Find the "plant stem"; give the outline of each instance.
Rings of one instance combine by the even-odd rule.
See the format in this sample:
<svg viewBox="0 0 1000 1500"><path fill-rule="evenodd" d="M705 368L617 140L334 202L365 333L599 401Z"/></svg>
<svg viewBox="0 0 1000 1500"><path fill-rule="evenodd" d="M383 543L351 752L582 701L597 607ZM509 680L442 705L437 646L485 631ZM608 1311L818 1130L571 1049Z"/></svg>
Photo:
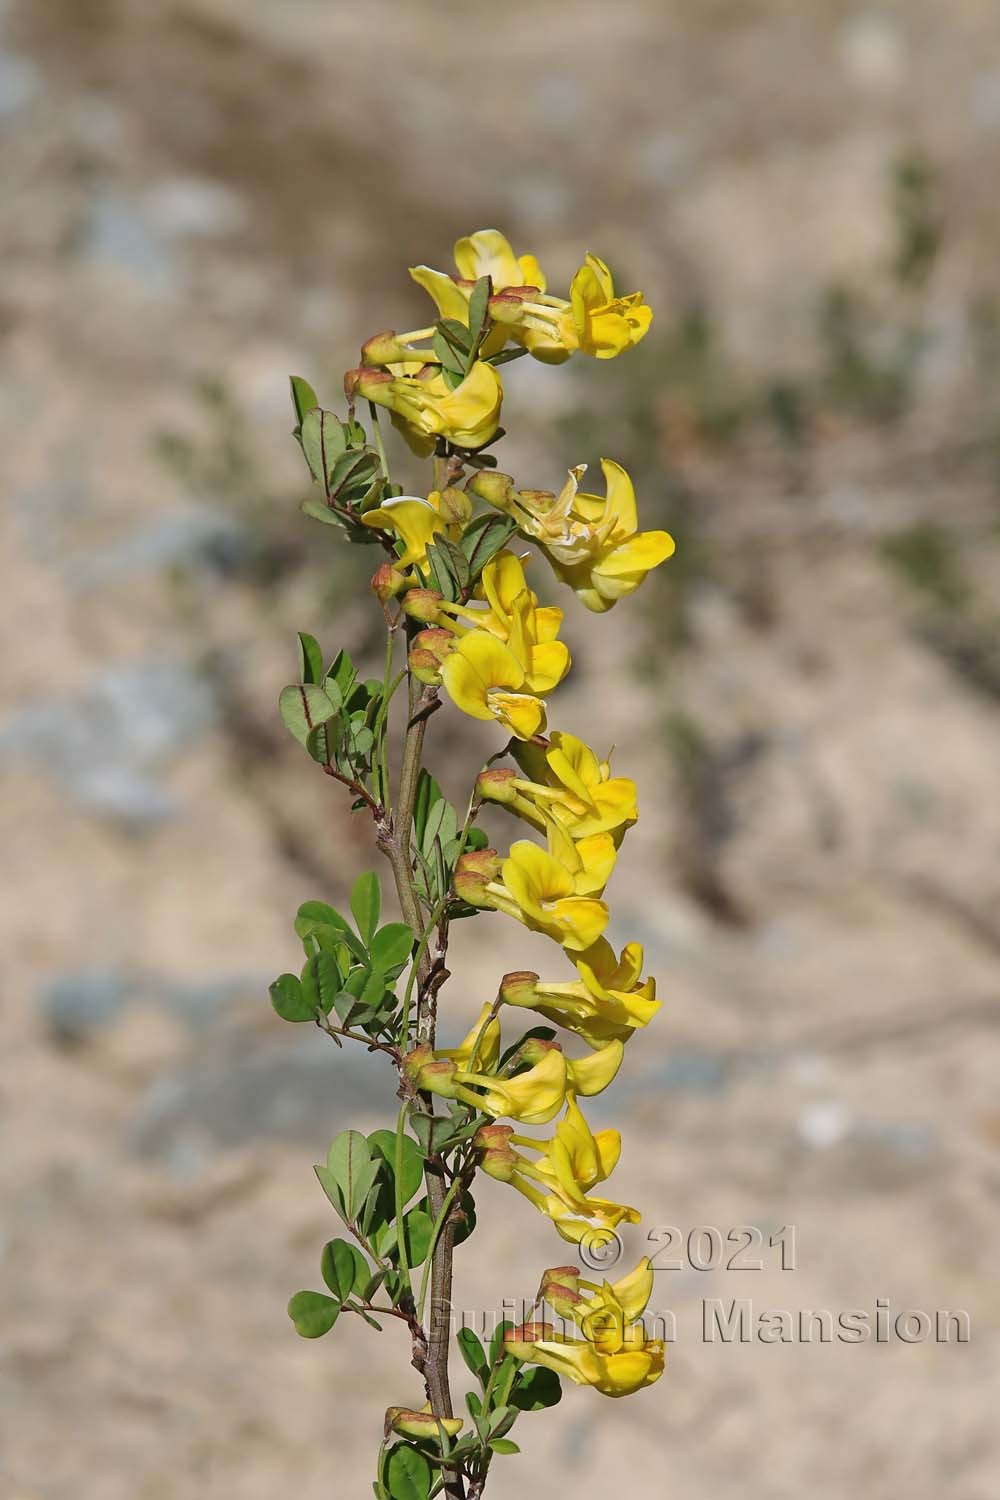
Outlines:
<svg viewBox="0 0 1000 1500"><path fill-rule="evenodd" d="M456 1176L442 1199L441 1207L436 1214L434 1219L427 1261L422 1278L418 1306L418 1318L422 1323L426 1300L429 1277L435 1252L453 1202L459 1189L463 1184L460 1176Z"/></svg>
<svg viewBox="0 0 1000 1500"><path fill-rule="evenodd" d="M382 818L378 843L390 861L402 916L415 934L424 931L424 914L414 882L411 847L413 812L420 771L427 717L437 702L436 693L409 674L409 712L397 795L391 820ZM431 1261L431 1312L424 1374L432 1410L437 1417L450 1418L453 1414L448 1370L454 1230L442 1219ZM434 1046L433 996L427 993L432 964L425 941L414 956L417 970L417 1038ZM447 1193L439 1165L429 1166L426 1174L428 1203L433 1221L441 1219ZM464 1486L459 1475L446 1479L445 1492L456 1500L464 1495ZM408 637L413 622L407 621Z"/></svg>
<svg viewBox="0 0 1000 1500"><path fill-rule="evenodd" d="M378 409L375 403L368 402L373 434L384 477L387 484L391 483L388 462L378 416Z"/></svg>
<svg viewBox="0 0 1000 1500"><path fill-rule="evenodd" d="M399 1268L408 1288L410 1284L410 1270L407 1256L403 1210L402 1172L403 1168L403 1148L405 1124L407 1119L408 1105L404 1099L398 1112L394 1156L394 1199Z"/></svg>

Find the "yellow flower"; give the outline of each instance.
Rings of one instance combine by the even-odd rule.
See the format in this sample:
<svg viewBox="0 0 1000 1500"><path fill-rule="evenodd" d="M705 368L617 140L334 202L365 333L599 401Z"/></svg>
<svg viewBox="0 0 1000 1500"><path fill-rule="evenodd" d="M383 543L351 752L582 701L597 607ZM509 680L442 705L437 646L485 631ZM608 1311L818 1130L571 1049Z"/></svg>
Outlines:
<svg viewBox="0 0 1000 1500"><path fill-rule="evenodd" d="M544 292L547 282L537 260L531 253L516 257L508 240L496 229L487 229L459 239L454 248L455 261L460 277L473 281L485 275L492 276L494 290L503 290L513 285L532 286Z"/></svg>
<svg viewBox="0 0 1000 1500"><path fill-rule="evenodd" d="M639 587L647 573L671 556L676 548L672 537L663 530L639 532L634 488L626 471L614 461L601 459L606 491L605 498L579 491L579 482L587 466L580 465L569 471L567 481L558 497L546 491L515 491L512 485L497 484L498 476L473 481L472 490L516 520L521 531L539 544L557 576L575 591L583 604L594 612L604 612Z"/></svg>
<svg viewBox="0 0 1000 1500"><path fill-rule="evenodd" d="M564 982L542 981L532 972L506 974L500 985L504 1003L533 1009L550 1021L577 1034L595 1050L614 1038L623 1042L653 1019L663 1003L655 999L655 980L651 977L642 982L643 948L634 942L625 945L619 959L606 939L600 938L589 950L573 955L580 979Z"/></svg>
<svg viewBox="0 0 1000 1500"><path fill-rule="evenodd" d="M483 599L466 604L441 601L437 608L438 620L459 638L442 667L442 679L457 707L474 718L499 721L514 737L527 741L545 728L545 706L541 700L567 673L572 662L566 645L556 639L563 612L556 609L538 607L537 596L527 588L521 563L512 553L502 552L485 567L479 588Z"/></svg>
<svg viewBox="0 0 1000 1500"><path fill-rule="evenodd" d="M535 295L530 288L509 288L490 301L490 314L508 329L509 335L545 362L560 362L576 351L601 359L612 358L636 345L647 334L653 314L640 292L616 297L610 270L603 261L589 253L571 281L569 301L543 292Z"/></svg>
<svg viewBox="0 0 1000 1500"><path fill-rule="evenodd" d="M539 606L537 596L528 588L521 560L505 549L485 566L477 591L480 597L467 603L440 601L437 619L460 637L473 630L486 631L508 645L524 666L526 687L532 692L546 695L564 678L572 663L568 649L557 637L564 613L556 607Z"/></svg>
<svg viewBox="0 0 1000 1500"><path fill-rule="evenodd" d="M599 1093L612 1082L622 1062L623 1045L616 1041L580 1060L568 1059L557 1045L532 1038L523 1045L512 1065L523 1069L510 1077L496 1075L500 1049L500 1029L489 1005L484 1005L479 1019L458 1048L434 1051L425 1043L413 1049L403 1061L404 1071L417 1088L450 1099L458 1100L496 1118L505 1117L529 1124L544 1124L555 1117L568 1099L572 1102L577 1094L589 1096Z"/></svg>
<svg viewBox="0 0 1000 1500"><path fill-rule="evenodd" d="M445 535L456 542L463 532L461 525L450 522L442 513L440 492L432 491L427 498L404 495L385 500L378 508L367 512L361 517L362 523L375 529L391 532L402 540L406 549L396 562L396 568L402 570L415 566L423 571L427 564L427 547L438 535Z"/></svg>
<svg viewBox="0 0 1000 1500"><path fill-rule="evenodd" d="M544 730L546 722L544 701L528 685L528 664L507 645L485 630L471 630L457 641L441 665L441 678L456 706L471 717L499 722L508 733L520 739L529 739Z"/></svg>
<svg viewBox="0 0 1000 1500"><path fill-rule="evenodd" d="M622 1041L612 1040L583 1059L565 1059L568 1084L574 1095L591 1096L598 1094L608 1087L619 1071L624 1055L624 1047ZM542 1060L550 1050L562 1051L558 1043L531 1036L524 1042L517 1054L519 1060L534 1064Z"/></svg>
<svg viewBox="0 0 1000 1500"><path fill-rule="evenodd" d="M496 1067L500 1057L501 1033L500 1024L493 1013L493 1005L485 1003L476 1021L461 1043L455 1049L438 1049L437 1056L450 1059L464 1069L473 1066L481 1072L491 1073Z"/></svg>
<svg viewBox="0 0 1000 1500"><path fill-rule="evenodd" d="M495 294L516 287L544 294L547 280L533 255L516 256L508 240L497 230L485 229L458 240L453 250L458 276L446 274L422 265L410 268L410 277L433 298L441 318L452 318L467 325L469 299L477 279L489 274ZM489 335L483 349L484 354L497 353L506 341L506 330L500 327Z"/></svg>
<svg viewBox="0 0 1000 1500"><path fill-rule="evenodd" d="M540 931L571 950L587 950L602 934L610 917L606 904L586 892L600 876L604 865L594 858L589 867L582 862L576 871L569 870L549 852L526 840L513 843L506 859L499 861L494 851L480 851L470 856L462 856L456 865L455 884L457 893L471 904L501 910L535 931ZM454 658L454 653L445 664L446 669ZM607 838L613 857L613 842Z"/></svg>
<svg viewBox="0 0 1000 1500"><path fill-rule="evenodd" d="M479 1130L473 1142L480 1152L480 1165L486 1173L513 1186L542 1213L551 1219L562 1238L577 1243L597 1225L613 1228L622 1222L639 1223L640 1215L634 1208L592 1195L590 1190L609 1176L620 1158L621 1138L618 1131L607 1128L592 1134L571 1090L566 1093L566 1113L556 1128L556 1135L547 1141L517 1135L510 1126L494 1126ZM528 1149L540 1158L534 1162L522 1153Z"/></svg>
<svg viewBox="0 0 1000 1500"><path fill-rule="evenodd" d="M547 744L521 745L511 750L526 776L522 778L510 769L491 769L481 773L477 783L481 796L498 802L539 829L546 832L549 819L557 821L573 839L606 832L620 836L637 820L636 787L632 779L611 777L609 760L599 761L596 754L581 739L562 731L554 731Z"/></svg>
<svg viewBox="0 0 1000 1500"><path fill-rule="evenodd" d="M498 429L503 393L500 377L492 365L478 359L460 384L451 390L440 370L426 364L417 374L395 374L387 370L364 367L348 372L344 385L351 396L357 394L389 409L394 422L417 455L426 456L433 451L437 438L443 438L460 448L476 450L491 441Z"/></svg>
<svg viewBox="0 0 1000 1500"><path fill-rule="evenodd" d="M663 1340L647 1339L639 1319L645 1309L652 1287L652 1270L647 1259L642 1260L635 1271L614 1286L606 1282L587 1299L560 1298L567 1315L573 1318L583 1336L580 1340L544 1322L527 1323L510 1331L505 1338L505 1350L516 1358L545 1366L581 1385L589 1385L608 1396L621 1398L655 1382L663 1374L665 1351Z"/></svg>
<svg viewBox="0 0 1000 1500"><path fill-rule="evenodd" d="M566 1058L559 1049L550 1050L532 1067L512 1078L505 1079L483 1073L461 1072L456 1074L456 1097L495 1118L503 1116L528 1124L544 1124L553 1119L563 1106L569 1081Z"/></svg>
<svg viewBox="0 0 1000 1500"><path fill-rule="evenodd" d="M653 1289L654 1273L649 1257L643 1257L634 1269L616 1282L598 1284L584 1279L578 1268L571 1265L552 1268L543 1272L537 1298L538 1302L545 1301L557 1313L578 1321L605 1303L608 1291L620 1306L627 1321L632 1322L641 1317L647 1306Z"/></svg>
<svg viewBox="0 0 1000 1500"><path fill-rule="evenodd" d="M588 252L584 265L575 273L570 288L572 315L579 348L585 353L603 359L614 357L637 344L645 335L652 321L652 312L639 292L616 298L611 273L606 264Z"/></svg>
<svg viewBox="0 0 1000 1500"><path fill-rule="evenodd" d="M577 351L601 359L614 357L637 344L648 330L653 316L641 293L616 296L610 271L603 261L589 253L571 281L569 299L548 294L546 278L534 255L516 256L507 239L496 230L482 230L455 243L456 277L422 266L410 268L410 276L432 297L442 317L468 322L468 302L477 278L490 274L494 292L488 307L495 324L483 349L488 355L499 351L508 335L543 362L560 363Z"/></svg>

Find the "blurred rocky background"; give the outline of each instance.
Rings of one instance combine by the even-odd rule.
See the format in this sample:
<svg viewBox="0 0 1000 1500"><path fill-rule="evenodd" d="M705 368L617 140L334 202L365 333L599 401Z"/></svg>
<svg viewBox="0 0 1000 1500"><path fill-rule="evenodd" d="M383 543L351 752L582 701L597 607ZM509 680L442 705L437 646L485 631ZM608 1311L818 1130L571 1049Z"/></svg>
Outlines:
<svg viewBox="0 0 1000 1500"><path fill-rule="evenodd" d="M0 1489L9 1500L313 1500L367 1493L382 1404L417 1396L400 1336L342 1324L326 1342L297 1341L283 1310L335 1227L309 1168L339 1126L386 1124L386 1076L273 1017L265 986L295 959L292 913L309 896L339 900L370 856L367 831L279 727L274 699L293 671L297 627L365 658L377 645L363 556L304 519L286 376L304 374L330 403L364 336L425 319L406 264L446 264L455 235L495 223L564 281L589 245L657 308L653 333L635 354L596 368L510 367L506 466L526 485L556 488L567 465L613 454L636 475L645 521L676 532L678 555L631 601L597 621L565 600L577 670L553 706L555 723L617 741L619 770L638 776L643 816L610 891L618 940L641 937L667 1005L600 1111L627 1132L615 1189L653 1225L796 1228L797 1270L765 1246L764 1272L661 1270L655 1303L678 1317L667 1376L654 1390L612 1408L583 1391L517 1429L528 1460L498 1462L490 1493L726 1497L993 1500L1000 1462L996 1425L1000 924L1000 20L994 0L637 0L486 4L479 0L3 0L0 11L2 557L3 987ZM755 1308L968 1309L970 1344L703 1344L703 1298L752 1297ZM490 1183L480 1195L485 1232L458 1283L462 1307L521 1297L560 1250L549 1230ZM485 916L460 931L448 1006L457 1036L503 969L550 954ZM458 786L494 742L452 712L430 736Z"/></svg>

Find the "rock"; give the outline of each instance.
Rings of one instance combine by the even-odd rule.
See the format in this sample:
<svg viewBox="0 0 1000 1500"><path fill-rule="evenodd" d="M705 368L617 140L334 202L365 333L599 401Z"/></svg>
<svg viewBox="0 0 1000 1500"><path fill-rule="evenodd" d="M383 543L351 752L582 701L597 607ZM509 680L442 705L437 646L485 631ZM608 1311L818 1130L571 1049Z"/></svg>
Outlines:
<svg viewBox="0 0 1000 1500"><path fill-rule="evenodd" d="M211 574L226 576L237 570L253 553L253 545L247 532L225 513L213 507L198 505L171 512L134 529L119 540L71 561L67 568L70 584L79 589L99 588L148 570L181 566L200 569Z"/></svg>
<svg viewBox="0 0 1000 1500"><path fill-rule="evenodd" d="M197 176L176 176L163 179L152 187L144 200L150 224L163 235L175 237L222 235L234 233L244 227L247 215L246 206L239 194L223 183Z"/></svg>
<svg viewBox="0 0 1000 1500"><path fill-rule="evenodd" d="M205 731L214 719L214 703L210 688L185 663L160 660L107 668L93 677L89 689L79 697L35 701L0 725L0 756L22 756L44 767L80 805L140 827L155 823L177 811L175 799L152 775Z"/></svg>
<svg viewBox="0 0 1000 1500"><path fill-rule="evenodd" d="M176 290L176 279L171 253L139 209L126 196L104 186L97 191L89 206L83 252L94 264L128 274L142 290L151 295L163 296Z"/></svg>
<svg viewBox="0 0 1000 1500"><path fill-rule="evenodd" d="M811 1105L801 1112L797 1121L797 1132L803 1142L817 1150L826 1150L837 1145L847 1137L852 1127L851 1115L840 1101L828 1100Z"/></svg>
<svg viewBox="0 0 1000 1500"><path fill-rule="evenodd" d="M29 59L10 52L0 51L0 122L6 121L21 112L41 97L42 89L41 75L36 65Z"/></svg>
<svg viewBox="0 0 1000 1500"><path fill-rule="evenodd" d="M121 1013L131 994L130 984L121 974L106 970L86 970L60 975L49 983L41 993L39 1004L52 1036L62 1044L80 1044L109 1025Z"/></svg>
<svg viewBox="0 0 1000 1500"><path fill-rule="evenodd" d="M241 1036L239 1053L200 1059L156 1080L140 1103L129 1137L138 1155L164 1160L179 1177L200 1171L219 1147L235 1147L257 1137L308 1142L318 1152L337 1133L384 1106L387 1063L349 1043L339 1052L333 1042L318 1035L312 1027L302 1027L308 1034L283 1046L253 1051L251 1041Z"/></svg>

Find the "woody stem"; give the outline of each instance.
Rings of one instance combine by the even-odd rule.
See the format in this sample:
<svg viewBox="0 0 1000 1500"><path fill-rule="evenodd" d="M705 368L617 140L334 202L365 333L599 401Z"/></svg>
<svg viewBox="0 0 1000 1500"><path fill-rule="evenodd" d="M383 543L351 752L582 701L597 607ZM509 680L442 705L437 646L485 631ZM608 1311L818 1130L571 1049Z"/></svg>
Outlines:
<svg viewBox="0 0 1000 1500"><path fill-rule="evenodd" d="M437 705L437 693L410 673L408 679L408 714L398 792L391 821L380 826L379 843L390 862L403 918L416 934L424 930L424 915L414 880L412 849L412 821L421 765L427 718ZM428 1205L432 1222L442 1219L431 1259L431 1288L426 1357L423 1371L433 1414L444 1419L453 1416L448 1365L450 1334L454 1227L448 1222L446 1185L439 1163L429 1162L426 1171ZM416 1041L435 1045L435 989L431 982L434 960L425 944L417 960L417 990ZM465 1490L461 1475L445 1470L445 1494L452 1500L464 1500ZM413 622L407 620L407 637L413 633Z"/></svg>

